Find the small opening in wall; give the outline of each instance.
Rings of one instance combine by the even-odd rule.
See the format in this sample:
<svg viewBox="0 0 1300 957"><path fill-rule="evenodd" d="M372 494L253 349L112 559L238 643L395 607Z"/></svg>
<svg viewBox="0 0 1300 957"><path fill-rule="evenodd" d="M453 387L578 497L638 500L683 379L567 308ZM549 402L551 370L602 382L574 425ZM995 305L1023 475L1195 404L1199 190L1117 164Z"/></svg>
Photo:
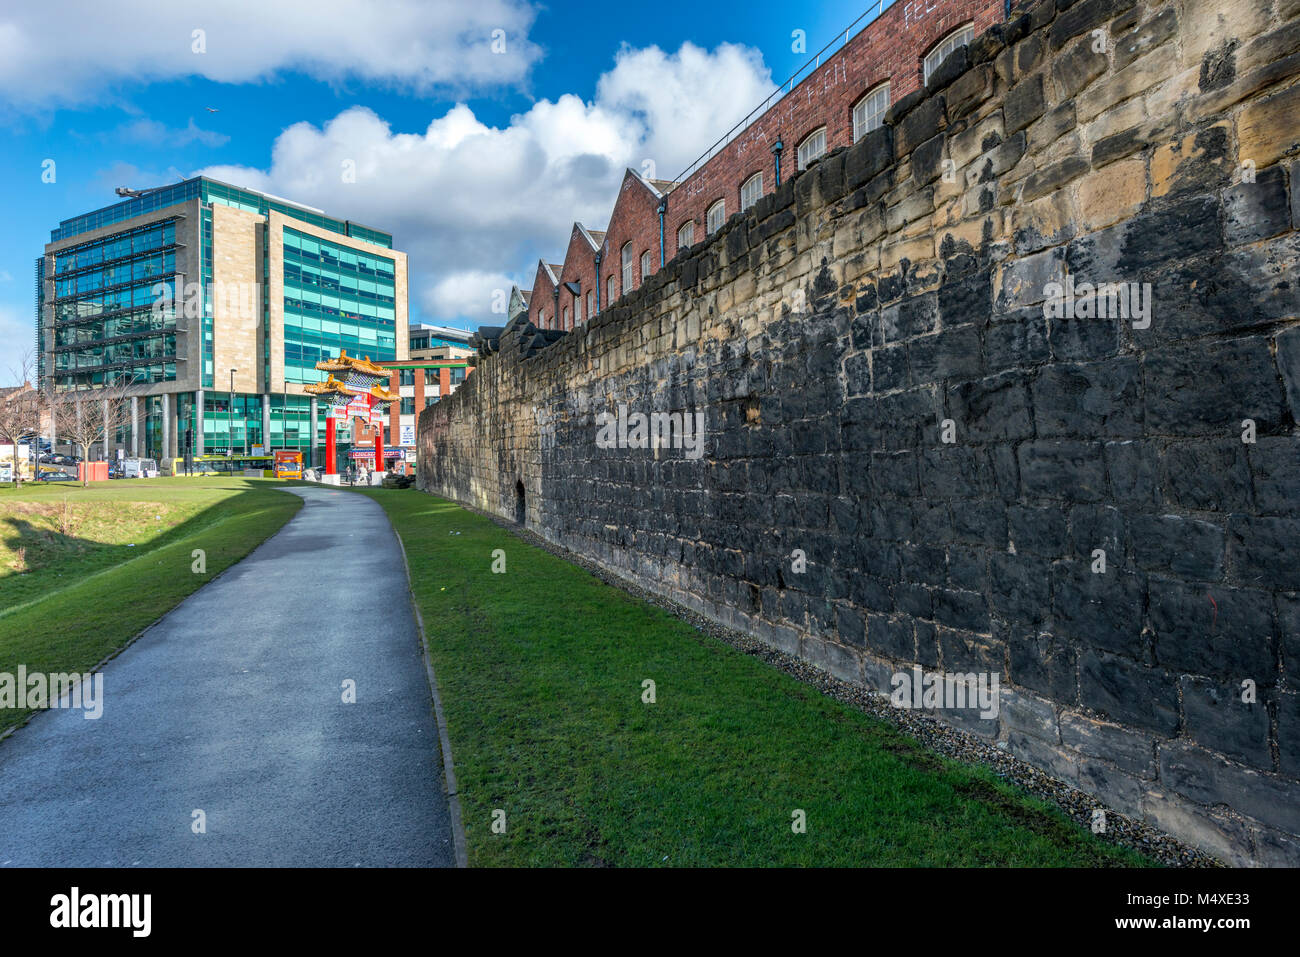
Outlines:
<svg viewBox="0 0 1300 957"><path fill-rule="evenodd" d="M752 396L744 400L743 405L746 426L757 426L761 424L760 404L758 398Z"/></svg>
<svg viewBox="0 0 1300 957"><path fill-rule="evenodd" d="M517 524L524 525L526 518L526 494L524 486L521 480L517 480L515 488L516 497L515 508L515 520Z"/></svg>

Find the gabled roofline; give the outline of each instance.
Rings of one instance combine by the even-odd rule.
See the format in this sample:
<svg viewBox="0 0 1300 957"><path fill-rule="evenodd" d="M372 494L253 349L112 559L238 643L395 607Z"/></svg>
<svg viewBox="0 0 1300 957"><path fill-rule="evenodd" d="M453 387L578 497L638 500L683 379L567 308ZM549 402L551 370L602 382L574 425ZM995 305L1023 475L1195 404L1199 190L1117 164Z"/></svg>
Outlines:
<svg viewBox="0 0 1300 957"><path fill-rule="evenodd" d="M658 188L649 180L644 177L635 169L628 167L625 172L632 176L657 198L661 199L672 190L662 191ZM673 183L673 187L675 188L680 183Z"/></svg>
<svg viewBox="0 0 1300 957"><path fill-rule="evenodd" d="M600 244L598 244L587 228L581 223L575 221L574 225L591 247L594 252L600 248Z"/></svg>

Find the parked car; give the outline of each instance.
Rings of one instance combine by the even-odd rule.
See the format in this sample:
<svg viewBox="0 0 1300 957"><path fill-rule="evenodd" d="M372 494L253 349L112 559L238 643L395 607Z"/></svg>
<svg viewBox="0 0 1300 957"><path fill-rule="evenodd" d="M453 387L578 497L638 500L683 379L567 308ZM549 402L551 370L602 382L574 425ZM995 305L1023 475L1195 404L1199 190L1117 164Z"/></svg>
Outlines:
<svg viewBox="0 0 1300 957"><path fill-rule="evenodd" d="M121 479L125 477L123 466L119 462L113 461L115 462L110 462L108 470L108 479Z"/></svg>
<svg viewBox="0 0 1300 957"><path fill-rule="evenodd" d="M37 481L49 482L78 481L77 475L61 470L48 470L40 473L37 477Z"/></svg>

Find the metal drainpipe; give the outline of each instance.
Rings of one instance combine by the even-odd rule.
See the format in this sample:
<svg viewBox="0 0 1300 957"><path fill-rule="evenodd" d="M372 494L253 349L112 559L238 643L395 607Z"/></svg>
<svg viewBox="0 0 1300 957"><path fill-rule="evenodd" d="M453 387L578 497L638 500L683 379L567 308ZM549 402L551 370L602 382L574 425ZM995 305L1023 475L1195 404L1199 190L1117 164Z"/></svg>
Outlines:
<svg viewBox="0 0 1300 957"><path fill-rule="evenodd" d="M595 292L596 310L598 316L601 312L601 288L602 288L600 267L602 259L602 250L597 250L594 255L594 259L596 270L596 281Z"/></svg>
<svg viewBox="0 0 1300 957"><path fill-rule="evenodd" d="M775 174L775 187L779 188L781 184L781 156L783 149L783 143L779 138L770 150L774 156Z"/></svg>
<svg viewBox="0 0 1300 957"><path fill-rule="evenodd" d="M558 286L553 289L553 294L555 313L553 320L555 324L554 328L559 329L563 328L559 311L558 304L559 288Z"/></svg>
<svg viewBox="0 0 1300 957"><path fill-rule="evenodd" d="M665 218L667 203L667 196L662 197L658 206L661 270L665 265L666 261L665 242Z"/></svg>

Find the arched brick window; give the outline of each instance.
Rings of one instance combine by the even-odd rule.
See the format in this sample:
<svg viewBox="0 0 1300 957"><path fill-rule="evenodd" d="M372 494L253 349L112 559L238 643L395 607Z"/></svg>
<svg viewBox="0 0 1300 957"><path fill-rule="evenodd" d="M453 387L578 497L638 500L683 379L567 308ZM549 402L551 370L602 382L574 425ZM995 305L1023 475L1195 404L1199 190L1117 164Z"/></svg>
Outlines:
<svg viewBox="0 0 1300 957"><path fill-rule="evenodd" d="M797 168L801 170L806 169L808 165L826 153L827 143L826 128L822 127L806 136L800 143L797 149Z"/></svg>
<svg viewBox="0 0 1300 957"><path fill-rule="evenodd" d="M969 44L974 36L973 24L968 23L958 28L947 35L936 44L924 58L923 63L923 83L928 84L930 77L948 55L958 48Z"/></svg>
<svg viewBox="0 0 1300 957"><path fill-rule="evenodd" d="M883 82L867 93L854 105L852 113L854 143L859 140L868 133L882 125L884 116L890 104L890 82Z"/></svg>

